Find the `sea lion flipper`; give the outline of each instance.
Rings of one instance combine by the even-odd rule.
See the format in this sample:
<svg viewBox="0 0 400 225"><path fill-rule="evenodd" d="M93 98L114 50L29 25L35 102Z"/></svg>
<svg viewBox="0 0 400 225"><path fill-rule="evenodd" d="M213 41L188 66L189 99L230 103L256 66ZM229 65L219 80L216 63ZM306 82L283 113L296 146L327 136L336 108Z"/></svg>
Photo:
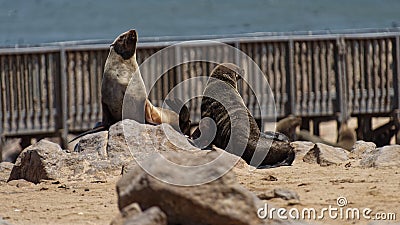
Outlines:
<svg viewBox="0 0 400 225"><path fill-rule="evenodd" d="M161 112L159 111L157 107L156 107L151 103L149 99L146 99L145 106L145 119L147 123L154 124L154 125L161 124L162 122L161 116Z"/></svg>

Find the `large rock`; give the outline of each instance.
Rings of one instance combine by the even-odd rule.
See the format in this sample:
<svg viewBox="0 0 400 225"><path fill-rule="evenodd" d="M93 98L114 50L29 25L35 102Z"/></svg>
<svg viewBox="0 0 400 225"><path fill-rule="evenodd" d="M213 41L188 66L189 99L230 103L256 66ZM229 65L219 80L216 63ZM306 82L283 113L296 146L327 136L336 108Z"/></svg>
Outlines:
<svg viewBox="0 0 400 225"><path fill-rule="evenodd" d="M349 158L347 154L347 151L341 148L333 147L325 144L319 143L318 143L314 145L314 147L303 157L303 161L311 164L316 163L322 166L339 165L343 164L344 163L349 160Z"/></svg>
<svg viewBox="0 0 400 225"><path fill-rule="evenodd" d="M392 145L388 146L385 146L371 151L365 152L364 153L360 162L360 166L365 167L400 167L400 145Z"/></svg>
<svg viewBox="0 0 400 225"><path fill-rule="evenodd" d="M103 131L95 133L86 135L82 137L75 147L74 151L79 152L83 155L87 156L88 157L99 157L103 159L106 159L108 155L107 154L108 132L109 131Z"/></svg>
<svg viewBox="0 0 400 225"><path fill-rule="evenodd" d="M175 130L168 124L163 124L156 126L145 124L141 124L133 120L124 120L117 123L110 128L108 144L107 148L108 156L116 159L121 157L130 160L134 159L139 162L163 152L176 152L180 150L189 151L198 151L200 150L189 143L186 137Z"/></svg>
<svg viewBox="0 0 400 225"><path fill-rule="evenodd" d="M65 166L65 160L67 157L67 153L62 150L59 145L45 140L41 140L41 141L24 149L19 156L10 174L9 181L13 180L24 179L31 182L35 183L39 183L43 179L49 180L61 178L61 171Z"/></svg>
<svg viewBox="0 0 400 225"><path fill-rule="evenodd" d="M193 165L181 168L173 164L167 164L163 157L145 160L142 165L149 173L137 165L117 182L118 205L121 210L132 203L136 202L140 204L141 208L147 209L156 205L167 214L168 224L233 224L260 224L263 222L256 216L257 208L260 207L260 203L256 196L236 183L234 174L228 171L232 165L228 165L231 159L226 152L220 151L200 151L195 155L183 152L173 153L173 152L163 155L169 160L179 165ZM177 184L187 184L185 185L175 185Z"/></svg>
<svg viewBox="0 0 400 225"><path fill-rule="evenodd" d="M77 174L83 174L89 176L96 176L101 179L111 175L119 175L123 166L133 159L129 150L127 147L118 149L114 148L112 149L108 148L108 143L117 137L111 137L110 134L115 134L108 131L103 131L95 133L86 135L82 137L75 148L75 153L71 155L71 159L79 159L74 162L78 165L74 168L77 172ZM110 128L110 131L113 130L114 127L119 125L119 122Z"/></svg>
<svg viewBox="0 0 400 225"><path fill-rule="evenodd" d="M375 150L376 148L376 144L372 142L367 142L360 140L354 144L354 145L351 151L351 152L356 159L361 159L363 154L365 153L369 153Z"/></svg>
<svg viewBox="0 0 400 225"><path fill-rule="evenodd" d="M311 142L303 141L294 141L296 142L291 142L290 145L292 146L294 150L296 155L295 160L302 160L305 155L312 149L313 149L315 144Z"/></svg>
<svg viewBox="0 0 400 225"><path fill-rule="evenodd" d="M123 161L119 164L123 164L122 173L125 173L139 163L140 165L145 159L156 157L161 154L171 152L190 152L189 154L195 155L202 151L190 144L186 137L175 130L168 124L163 124L156 126L145 124L141 124L133 120L124 120L117 123L110 128L107 148L108 156L112 158L114 162Z"/></svg>
<svg viewBox="0 0 400 225"><path fill-rule="evenodd" d="M85 150L80 153L68 153L60 148L58 144L45 140L42 140L37 143L26 148L19 156L12 170L8 181L22 179L35 183L38 183L42 180L52 180L65 179L69 180L84 179L92 179L97 180L102 179L106 179L111 175L120 175L121 165L112 164L109 159L103 159L104 156L96 151Z"/></svg>

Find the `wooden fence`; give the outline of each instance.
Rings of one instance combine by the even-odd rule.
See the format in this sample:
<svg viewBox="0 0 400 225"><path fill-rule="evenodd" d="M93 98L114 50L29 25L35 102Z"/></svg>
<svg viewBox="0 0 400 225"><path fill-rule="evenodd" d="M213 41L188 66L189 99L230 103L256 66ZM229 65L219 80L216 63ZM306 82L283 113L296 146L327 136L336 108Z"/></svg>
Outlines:
<svg viewBox="0 0 400 225"><path fill-rule="evenodd" d="M279 118L292 114L308 118L334 118L352 116L392 116L398 120L400 104L399 43L400 32L375 33L271 36L217 38L216 40L238 48L254 60L267 77L275 98L276 112ZM92 128L96 122L101 121L101 110L100 91L103 68L108 54L109 44L81 44L79 42L72 45L63 43L50 46L22 48L0 48L0 132L2 137L43 135L48 136L61 136L65 142L68 132L81 132ZM206 77L215 65L205 62L192 62L175 67L156 83L156 88L150 94L151 100L158 104L175 85L183 80L202 75ZM156 52L176 42L172 41L161 41L139 43L137 57L139 64ZM189 60L194 54L212 54L213 46L181 48L163 60L184 59ZM253 114L259 118L273 118L269 111L263 114L257 112L251 92L245 91L241 94ZM193 120L199 119L200 111L200 99L189 102ZM163 62L150 64L146 70L157 71L163 66ZM269 108L272 102L260 102L261 107ZM145 82L154 81L155 77L144 77ZM189 94L191 90L182 90L182 95Z"/></svg>

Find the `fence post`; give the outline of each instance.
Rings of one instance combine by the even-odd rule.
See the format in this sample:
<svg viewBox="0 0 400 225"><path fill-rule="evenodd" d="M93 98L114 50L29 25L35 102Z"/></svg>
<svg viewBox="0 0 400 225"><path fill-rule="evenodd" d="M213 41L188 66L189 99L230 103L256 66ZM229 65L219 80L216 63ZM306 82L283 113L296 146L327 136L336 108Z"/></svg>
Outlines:
<svg viewBox="0 0 400 225"><path fill-rule="evenodd" d="M176 78L177 82L181 82L183 81L182 72L182 58L181 47L180 45L176 45L174 46L175 52L175 63ZM183 97L183 93L182 88L178 88L177 91L178 96L174 96L177 97L179 99L184 99Z"/></svg>
<svg viewBox="0 0 400 225"><path fill-rule="evenodd" d="M338 77L337 78L338 86L337 95L337 99L340 111L339 118L338 117L340 124L344 122L349 118L347 106L348 98L347 78L346 73L346 65L345 61L346 47L345 41L343 37L339 37L338 39L337 37L337 58L336 56L337 69L336 73ZM339 130L339 125L338 128Z"/></svg>
<svg viewBox="0 0 400 225"><path fill-rule="evenodd" d="M288 91L289 97L289 112L286 113L290 114L297 115L296 106L296 98L295 100L296 92L296 86L294 70L294 41L295 40L291 39L289 41L289 63L288 61L289 67L289 73L287 77L289 81L288 83L288 87L289 93Z"/></svg>
<svg viewBox="0 0 400 225"><path fill-rule="evenodd" d="M61 130L62 148L67 148L68 146L68 115L68 109L67 100L68 96L67 89L67 62L65 46L61 45L60 52L60 68L61 82L60 86L61 96L61 107L62 123Z"/></svg>

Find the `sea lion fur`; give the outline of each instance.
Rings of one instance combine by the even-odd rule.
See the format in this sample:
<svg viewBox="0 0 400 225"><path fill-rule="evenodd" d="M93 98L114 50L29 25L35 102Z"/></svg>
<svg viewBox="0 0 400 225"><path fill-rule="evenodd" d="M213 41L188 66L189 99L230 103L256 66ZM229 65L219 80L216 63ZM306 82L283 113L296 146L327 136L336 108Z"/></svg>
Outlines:
<svg viewBox="0 0 400 225"><path fill-rule="evenodd" d="M208 117L215 121L216 127L216 135L212 142L216 146L234 154L241 156L248 164L260 167L270 166L291 165L294 159L295 154L293 149L288 141L275 141L270 136L263 133L259 129L255 120L246 106L237 89L237 81L244 75L244 70L234 64L228 63L224 63L217 66L211 73L210 78L206 86L202 100L201 107L201 115L202 119ZM253 157L261 156L265 157L261 161L254 164ZM224 102L229 104L224 105L211 96L217 96ZM220 85L222 80L224 85ZM241 147L245 148L243 152Z"/></svg>

